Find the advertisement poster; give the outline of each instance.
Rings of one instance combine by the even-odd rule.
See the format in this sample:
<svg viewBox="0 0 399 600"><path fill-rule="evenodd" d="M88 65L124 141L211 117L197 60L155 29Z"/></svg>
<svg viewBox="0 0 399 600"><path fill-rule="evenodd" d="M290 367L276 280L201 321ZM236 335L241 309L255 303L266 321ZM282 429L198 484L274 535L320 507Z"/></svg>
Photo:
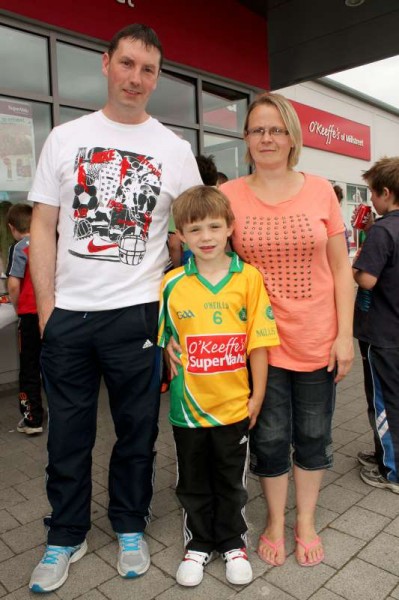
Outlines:
<svg viewBox="0 0 399 600"><path fill-rule="evenodd" d="M26 102L11 101L0 99L0 190L4 192L17 191L28 191L31 185L35 167L34 140L33 118L31 105Z"/></svg>

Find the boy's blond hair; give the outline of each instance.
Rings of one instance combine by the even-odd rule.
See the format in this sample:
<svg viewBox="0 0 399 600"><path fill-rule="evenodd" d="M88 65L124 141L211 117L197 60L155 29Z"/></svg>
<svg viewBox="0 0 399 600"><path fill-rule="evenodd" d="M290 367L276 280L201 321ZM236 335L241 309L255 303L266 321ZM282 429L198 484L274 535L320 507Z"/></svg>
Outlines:
<svg viewBox="0 0 399 600"><path fill-rule="evenodd" d="M211 186L195 186L182 193L173 203L172 209L175 226L178 231L182 232L184 226L197 221L201 221L209 217L224 218L228 227L232 225L234 221L234 216L228 198L219 190Z"/></svg>
<svg viewBox="0 0 399 600"><path fill-rule="evenodd" d="M394 195L395 199L394 204L399 204L399 157L383 157L374 164L371 168L364 172L362 176L372 190L373 190L379 195L383 194L383 189L386 188Z"/></svg>
<svg viewBox="0 0 399 600"><path fill-rule="evenodd" d="M8 211L7 216L7 220L8 224L15 228L17 232L21 234L25 234L30 232L30 228L32 213L32 206L28 204L24 203L16 203L11 206Z"/></svg>

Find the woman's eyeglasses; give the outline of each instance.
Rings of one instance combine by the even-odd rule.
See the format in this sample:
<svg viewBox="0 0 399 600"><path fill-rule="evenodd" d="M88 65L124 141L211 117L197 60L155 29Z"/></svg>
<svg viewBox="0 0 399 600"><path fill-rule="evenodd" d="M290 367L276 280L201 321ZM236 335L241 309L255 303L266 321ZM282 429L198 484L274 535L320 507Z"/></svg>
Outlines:
<svg viewBox="0 0 399 600"><path fill-rule="evenodd" d="M247 135L253 138L261 138L267 133L272 137L278 137L286 135L289 135L289 131L286 129L274 126L269 128L261 127L251 128L246 130L246 135Z"/></svg>

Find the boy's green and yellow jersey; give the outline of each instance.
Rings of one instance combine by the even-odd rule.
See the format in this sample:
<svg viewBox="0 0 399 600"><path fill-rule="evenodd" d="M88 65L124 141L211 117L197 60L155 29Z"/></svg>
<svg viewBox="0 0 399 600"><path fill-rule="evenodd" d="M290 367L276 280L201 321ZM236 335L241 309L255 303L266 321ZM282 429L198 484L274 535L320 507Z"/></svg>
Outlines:
<svg viewBox="0 0 399 600"><path fill-rule="evenodd" d="M214 287L199 274L193 256L186 265L169 272L164 278L161 290L158 343L162 348L166 346L172 335L182 348L181 360L184 367L179 367L179 375L173 378L170 388L171 403L170 420L173 425L184 427L208 427L236 423L247 417L249 390L247 366L247 357L254 348L274 346L280 344L272 309L261 275L257 269L243 262L233 252L228 275Z"/></svg>

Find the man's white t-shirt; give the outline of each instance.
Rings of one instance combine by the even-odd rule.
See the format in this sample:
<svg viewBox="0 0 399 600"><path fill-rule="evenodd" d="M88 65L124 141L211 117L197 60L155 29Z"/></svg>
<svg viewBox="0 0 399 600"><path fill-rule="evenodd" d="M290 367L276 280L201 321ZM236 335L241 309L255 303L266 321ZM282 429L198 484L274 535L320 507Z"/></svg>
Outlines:
<svg viewBox="0 0 399 600"><path fill-rule="evenodd" d="M59 207L57 258L55 284L55 304L58 308L81 311L109 310L158 300L161 280L168 257L166 243L171 203L180 194L191 186L203 184L189 143L181 139L151 116L143 124L127 125L111 121L99 111L54 128L48 137L42 151L33 185L28 197L31 201Z"/></svg>

